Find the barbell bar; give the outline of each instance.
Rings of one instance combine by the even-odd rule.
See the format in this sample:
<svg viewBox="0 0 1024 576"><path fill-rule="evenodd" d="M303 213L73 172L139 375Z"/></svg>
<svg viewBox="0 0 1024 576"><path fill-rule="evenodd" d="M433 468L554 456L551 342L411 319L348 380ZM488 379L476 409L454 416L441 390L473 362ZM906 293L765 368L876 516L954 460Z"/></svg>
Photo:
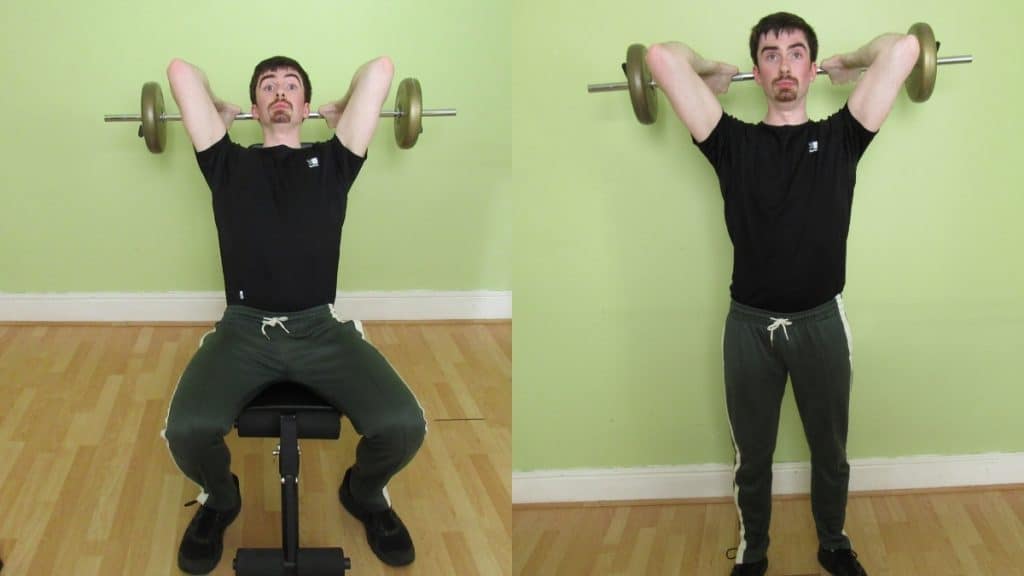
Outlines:
<svg viewBox="0 0 1024 576"><path fill-rule="evenodd" d="M633 44L628 48L626 62L623 67L627 77L627 82L597 83L588 85L588 93L594 93L629 90L635 116L642 124L652 124L657 118L657 99L654 93L657 84L651 78L646 62L646 47L641 44ZM966 55L938 58L937 53L939 46L929 25L925 23L915 23L907 33L917 36L921 47L918 59L905 83L905 88L911 100L918 103L928 100L933 92L937 73L936 69L937 65L966 64L973 62L973 56ZM753 73L740 73L731 77L732 82L754 80ZM820 66L817 70L818 75L828 74Z"/></svg>
<svg viewBox="0 0 1024 576"><path fill-rule="evenodd" d="M628 82L613 82L611 83L596 83L588 84L588 92L592 93L618 91L628 90ZM969 55L963 55L959 56L941 57L936 59L936 65L964 64L973 62L973 56ZM754 80L754 73L739 73L731 76L731 81L736 82ZM829 73L818 66L817 71L817 75L825 75ZM658 87L656 82L652 80L647 84L654 89Z"/></svg>
<svg viewBox="0 0 1024 576"><path fill-rule="evenodd" d="M396 107L392 110L381 110L380 117L394 117L394 130L396 142L400 148L407 149L414 146L422 129L421 119L425 116L434 117L456 116L455 108L422 109L422 92L418 80L414 78L405 78L400 82L396 97ZM166 121L181 121L181 114L165 114L163 95L159 84L155 82L148 82L143 85L141 96L141 114L109 114L104 116L104 122L141 122L139 129L139 136L144 138L148 149L153 153L160 153L164 150L166 141ZM254 116L250 113L237 114L234 120L253 120ZM317 119L324 117L319 112L313 112L307 117Z"/></svg>

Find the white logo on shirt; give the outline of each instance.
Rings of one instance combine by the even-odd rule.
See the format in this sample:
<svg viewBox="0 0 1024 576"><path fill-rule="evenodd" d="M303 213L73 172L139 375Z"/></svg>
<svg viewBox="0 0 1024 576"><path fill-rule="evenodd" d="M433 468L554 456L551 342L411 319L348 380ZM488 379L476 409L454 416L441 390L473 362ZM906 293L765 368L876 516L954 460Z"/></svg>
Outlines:
<svg viewBox="0 0 1024 576"><path fill-rule="evenodd" d="M315 168L319 166L318 158L314 156L314 158L307 159L307 164L309 168Z"/></svg>
<svg viewBox="0 0 1024 576"><path fill-rule="evenodd" d="M808 153L816 153L818 150L818 141L814 140L815 141L810 141L808 144Z"/></svg>

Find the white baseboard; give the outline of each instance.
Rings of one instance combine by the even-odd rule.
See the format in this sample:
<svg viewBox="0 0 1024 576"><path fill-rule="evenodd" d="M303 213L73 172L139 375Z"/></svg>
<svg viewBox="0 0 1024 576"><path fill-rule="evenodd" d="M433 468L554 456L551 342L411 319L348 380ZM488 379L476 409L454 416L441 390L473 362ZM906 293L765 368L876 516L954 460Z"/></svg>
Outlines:
<svg viewBox="0 0 1024 576"><path fill-rule="evenodd" d="M557 503L651 500L670 500L732 497L733 468L727 464L698 465L612 469L579 469L512 472L512 504ZM941 488L1024 483L1024 452L944 456L921 456L851 460L850 492ZM778 463L773 468L773 494L808 494L810 486L810 465L805 463Z"/></svg>
<svg viewBox="0 0 1024 576"><path fill-rule="evenodd" d="M167 292L160 293L0 293L0 322L211 322L219 319L225 307L224 292ZM393 320L512 319L512 291L459 291L443 292L421 291L400 291L396 292L341 292L337 294L336 305L341 317L366 320Z"/></svg>

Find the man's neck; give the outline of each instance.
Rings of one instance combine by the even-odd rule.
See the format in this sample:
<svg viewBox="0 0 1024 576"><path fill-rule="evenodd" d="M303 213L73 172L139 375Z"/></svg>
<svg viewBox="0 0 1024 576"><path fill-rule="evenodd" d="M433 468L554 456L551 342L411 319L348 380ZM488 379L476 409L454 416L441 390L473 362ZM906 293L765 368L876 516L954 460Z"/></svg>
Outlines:
<svg viewBox="0 0 1024 576"><path fill-rule="evenodd" d="M278 125L264 126L263 130L264 136L264 141L263 146L267 148L281 145L296 149L301 147L300 130L300 126L294 126L290 125Z"/></svg>
<svg viewBox="0 0 1024 576"><path fill-rule="evenodd" d="M805 102L800 102L787 106L773 105L769 103L768 109L765 117L763 121L766 125L776 126L791 125L798 125L806 123L808 119Z"/></svg>

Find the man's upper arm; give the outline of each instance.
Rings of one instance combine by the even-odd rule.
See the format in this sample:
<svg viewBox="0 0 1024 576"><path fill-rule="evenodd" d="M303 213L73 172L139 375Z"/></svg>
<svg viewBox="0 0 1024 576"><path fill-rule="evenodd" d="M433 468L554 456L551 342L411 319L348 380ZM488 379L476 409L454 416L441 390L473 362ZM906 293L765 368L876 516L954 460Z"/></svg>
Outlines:
<svg viewBox="0 0 1024 576"><path fill-rule="evenodd" d="M226 131L223 121L217 111L202 72L190 64L179 59L173 59L168 67L167 74L173 96L180 110L184 126L196 150L203 151L222 139Z"/></svg>
<svg viewBox="0 0 1024 576"><path fill-rule="evenodd" d="M851 114L867 129L872 132L878 131L891 110L902 86L917 60L920 48L916 37L907 35L894 42L889 48L882 52L868 68L858 82L851 95L848 104Z"/></svg>
<svg viewBox="0 0 1024 576"><path fill-rule="evenodd" d="M340 117L335 130L338 138L346 148L361 157L365 155L380 118L381 109L389 91L394 69L391 60L383 56L374 61L367 67L364 75L359 78L353 87L347 103Z"/></svg>
<svg viewBox="0 0 1024 576"><path fill-rule="evenodd" d="M664 46L656 44L650 47L647 54L647 62L653 76L661 90L665 93L674 110L694 138L698 143L706 140L721 118L723 111L720 103L714 94L689 63Z"/></svg>
<svg viewBox="0 0 1024 576"><path fill-rule="evenodd" d="M340 139L335 137L325 142L315 145L324 147L322 161L326 160L325 165L335 171L347 189L355 179L366 160L366 156L358 156L346 147Z"/></svg>

